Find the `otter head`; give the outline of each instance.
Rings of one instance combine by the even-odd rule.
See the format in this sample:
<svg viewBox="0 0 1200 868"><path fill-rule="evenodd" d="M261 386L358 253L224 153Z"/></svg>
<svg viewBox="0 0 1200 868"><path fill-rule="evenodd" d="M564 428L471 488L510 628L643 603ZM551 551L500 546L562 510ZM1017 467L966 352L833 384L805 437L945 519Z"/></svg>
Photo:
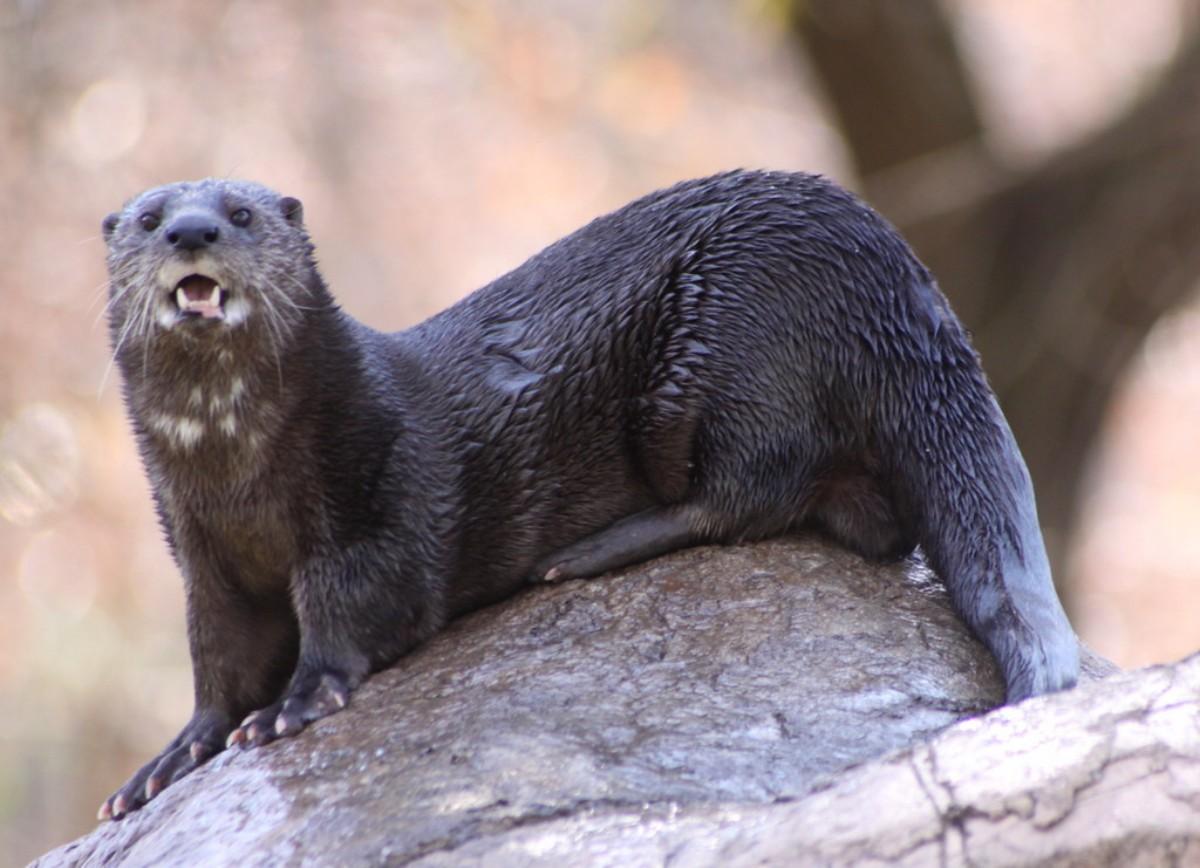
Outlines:
<svg viewBox="0 0 1200 868"><path fill-rule="evenodd" d="M109 308L115 355L139 347L144 355L154 345L198 347L231 339L229 335L261 319L261 331L277 344L294 330L304 308L314 305L322 288L313 263L312 246L304 229L300 202L253 183L212 179L167 185L146 191L103 220L110 277Z"/></svg>

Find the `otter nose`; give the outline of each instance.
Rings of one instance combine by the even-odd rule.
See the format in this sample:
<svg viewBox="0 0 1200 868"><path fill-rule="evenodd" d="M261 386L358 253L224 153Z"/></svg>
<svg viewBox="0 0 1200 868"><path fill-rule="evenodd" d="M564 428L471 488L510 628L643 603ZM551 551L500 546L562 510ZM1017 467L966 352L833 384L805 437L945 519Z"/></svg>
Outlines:
<svg viewBox="0 0 1200 868"><path fill-rule="evenodd" d="M190 251L200 249L216 242L219 236L219 228L209 216L197 214L185 214L177 217L168 225L165 236L169 244L178 249Z"/></svg>

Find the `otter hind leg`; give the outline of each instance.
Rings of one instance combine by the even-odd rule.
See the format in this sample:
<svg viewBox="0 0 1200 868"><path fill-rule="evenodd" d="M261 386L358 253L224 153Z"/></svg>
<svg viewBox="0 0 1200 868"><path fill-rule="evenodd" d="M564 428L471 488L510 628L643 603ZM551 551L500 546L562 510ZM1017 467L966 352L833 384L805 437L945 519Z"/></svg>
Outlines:
<svg viewBox="0 0 1200 868"><path fill-rule="evenodd" d="M900 560L910 554L916 545L913 535L905 530L892 502L879 487L875 480L863 473L842 474L825 481L821 497L813 508L812 517L834 539L851 550L871 560L882 561Z"/></svg>
<svg viewBox="0 0 1200 868"><path fill-rule="evenodd" d="M693 510L677 506L651 508L619 520L605 529L555 552L543 559L533 572L533 580L550 582L576 578L590 577L676 550L701 541L701 534L695 530Z"/></svg>

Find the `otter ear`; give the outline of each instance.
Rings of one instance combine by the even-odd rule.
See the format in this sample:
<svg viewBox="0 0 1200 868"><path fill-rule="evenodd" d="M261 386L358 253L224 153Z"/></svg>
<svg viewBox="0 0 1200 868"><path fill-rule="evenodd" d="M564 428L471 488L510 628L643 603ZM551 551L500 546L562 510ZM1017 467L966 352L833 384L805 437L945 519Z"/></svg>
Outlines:
<svg viewBox="0 0 1200 868"><path fill-rule="evenodd" d="M303 208L302 204L298 199L291 197L282 197L279 203L280 210L285 219L290 223L301 228L303 224Z"/></svg>
<svg viewBox="0 0 1200 868"><path fill-rule="evenodd" d="M118 213L111 213L104 218L102 222L102 230L104 238L107 240L111 238L118 224L120 216Z"/></svg>

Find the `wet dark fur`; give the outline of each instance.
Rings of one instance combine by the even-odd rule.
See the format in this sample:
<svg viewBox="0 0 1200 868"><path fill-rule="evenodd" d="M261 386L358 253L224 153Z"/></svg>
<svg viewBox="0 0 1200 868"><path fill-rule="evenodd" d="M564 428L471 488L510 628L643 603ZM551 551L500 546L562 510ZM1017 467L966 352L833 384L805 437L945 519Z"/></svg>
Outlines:
<svg viewBox="0 0 1200 868"><path fill-rule="evenodd" d="M104 805L105 815L128 812L231 741L260 744L337 708L368 672L388 665L456 614L512 594L534 578L588 575L691 543L755 539L814 524L870 558L898 557L920 544L963 616L1001 662L1012 701L1075 683L1077 643L1053 591L1026 468L965 335L928 273L893 229L862 203L824 179L806 175L735 172L659 191L593 222L449 309L405 332L386 336L359 324L336 307L316 270L297 204L256 185L212 180L150 190L107 221L113 296L111 322L130 412L164 526L185 579L197 712L180 736ZM181 321L166 329L140 311L170 289L154 283L159 265L202 255L226 265L232 295L249 310L243 323ZM220 239L191 252L174 249L163 234L184 220L210 220ZM239 207L253 214L246 228L230 222Z"/></svg>

